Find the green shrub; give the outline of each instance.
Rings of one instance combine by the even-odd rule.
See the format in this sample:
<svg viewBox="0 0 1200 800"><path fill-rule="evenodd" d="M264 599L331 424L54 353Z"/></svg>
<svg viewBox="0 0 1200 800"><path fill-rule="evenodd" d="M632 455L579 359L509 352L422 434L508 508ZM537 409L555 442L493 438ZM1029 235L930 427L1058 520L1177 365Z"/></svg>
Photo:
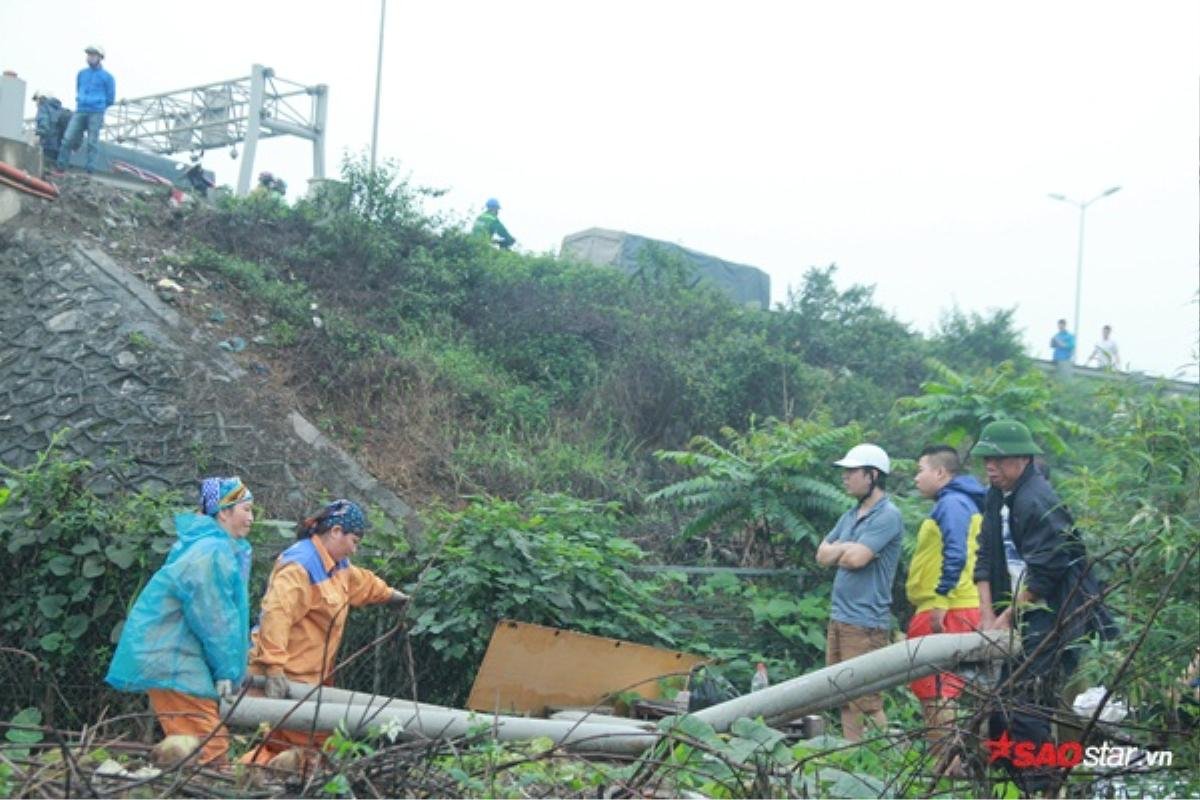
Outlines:
<svg viewBox="0 0 1200 800"><path fill-rule="evenodd" d="M0 537L11 565L21 577L8 583L0 607L0 630L5 644L33 653L47 666L54 681L84 690L72 693L72 703L66 708L75 723L93 721L109 694L100 690L125 614L143 585L175 540L169 512L180 503L174 494L142 492L98 496L88 485L96 474L88 461L66 459L54 445L28 467L19 469L0 465L5 491L0 493ZM54 718L54 695L46 693L52 704L42 709L47 719ZM16 697L0 701L0 707L15 707Z"/></svg>
<svg viewBox="0 0 1200 800"><path fill-rule="evenodd" d="M1088 432L1082 426L1055 413L1053 406L1054 397L1051 385L1042 373L1032 369L1020 371L1014 362L1004 362L974 375L957 372L930 358L928 365L935 378L922 384L920 396L899 398L895 403L901 422L920 426L937 438L967 452L983 426L995 420L1013 419L1021 422L1054 453L1061 454L1068 450L1063 434L1082 436Z"/></svg>
<svg viewBox="0 0 1200 800"><path fill-rule="evenodd" d="M315 299L304 284L280 279L272 270L260 264L222 253L209 248L200 248L191 252L183 261L186 266L201 272L216 273L233 282L259 302L282 322L304 327L311 328L312 309Z"/></svg>
<svg viewBox="0 0 1200 800"><path fill-rule="evenodd" d="M1014 319L1015 309L992 309L986 315L974 311L967 313L955 306L941 314L936 331L929 341L929 350L932 357L961 371L978 372L1009 360L1023 368L1029 360L1022 345L1020 332L1016 329Z"/></svg>
<svg viewBox="0 0 1200 800"><path fill-rule="evenodd" d="M561 493L592 500L615 500L627 505L640 503L643 483L637 471L630 468L626 448L616 447L583 425L560 419L558 424L528 434L508 431L465 432L458 437L453 456L453 464L458 476L458 483L475 492L486 491L505 498L520 497L530 493Z"/></svg>
<svg viewBox="0 0 1200 800"><path fill-rule="evenodd" d="M757 663L764 662L775 683L823 666L832 574L798 571L797 575L746 577L726 572L700 576L669 572L664 575L666 581L659 594L676 629L679 649L708 656L721 661L721 670L742 692L748 688Z"/></svg>
<svg viewBox="0 0 1200 800"><path fill-rule="evenodd" d="M795 420L789 423L769 419L762 427L753 426L745 436L727 428L722 433L728 447L706 437L695 437L688 451L659 451L657 457L684 467L697 474L652 493L647 500L672 502L696 514L682 533L692 538L711 531L720 537L733 539L741 551L739 562L749 564L762 557L760 550L784 546L789 553L814 548L852 502L834 482L835 476L828 466L833 457L863 438L858 426L834 428L807 420Z"/></svg>
<svg viewBox="0 0 1200 800"><path fill-rule="evenodd" d="M1114 650L1131 661L1121 676L1117 674L1124 659L1098 653L1086 671L1092 684L1120 685L1119 694L1140 710L1139 721L1166 730L1180 730L1181 697L1191 661L1200 650L1200 493L1196 492L1200 469L1200 401L1195 394L1184 396L1167 394L1160 389L1141 390L1119 385L1104 390L1096 400L1109 416L1096 437L1105 444L1094 456L1058 479L1065 499L1086 535L1090 554L1101 561L1096 568L1113 590L1109 603L1120 618L1122 632ZM1190 738L1190 763L1196 763L1198 741Z"/></svg>
<svg viewBox="0 0 1200 800"><path fill-rule="evenodd" d="M640 548L617 535L617 506L583 501L560 495L533 496L523 503L477 499L463 511L438 515L431 527L431 556L414 593L414 639L420 646L421 665L442 677L432 690L438 701L456 703L464 700L497 621L507 618L654 644L670 642L668 621L660 614L651 585L631 578L627 570L643 557Z"/></svg>

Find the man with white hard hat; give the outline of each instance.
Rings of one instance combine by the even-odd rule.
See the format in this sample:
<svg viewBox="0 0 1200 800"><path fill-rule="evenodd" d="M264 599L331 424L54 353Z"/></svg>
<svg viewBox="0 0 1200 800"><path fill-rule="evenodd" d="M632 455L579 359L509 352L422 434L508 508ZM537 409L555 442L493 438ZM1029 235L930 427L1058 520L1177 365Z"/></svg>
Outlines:
<svg viewBox="0 0 1200 800"><path fill-rule="evenodd" d="M72 154L80 145L85 131L87 135L86 162L86 171L91 174L96 168L100 132L107 108L115 103L115 81L112 75L100 65L105 57L105 50L97 45L90 45L85 50L88 65L77 74L76 85L76 110L69 122L59 150L57 166L60 171L65 170Z"/></svg>
<svg viewBox="0 0 1200 800"><path fill-rule="evenodd" d="M820 566L837 568L832 591L831 617L827 632L827 665L833 665L890 644L892 587L899 560L903 525L901 513L890 500L885 490L886 478L890 471L890 458L878 445L864 443L851 448L842 459L833 463L843 469L842 481L846 492L857 500L857 504L843 515L818 548L816 557ZM854 700L841 708L842 736L849 741L861 741L866 717L882 730L886 725L881 694L873 693Z"/></svg>

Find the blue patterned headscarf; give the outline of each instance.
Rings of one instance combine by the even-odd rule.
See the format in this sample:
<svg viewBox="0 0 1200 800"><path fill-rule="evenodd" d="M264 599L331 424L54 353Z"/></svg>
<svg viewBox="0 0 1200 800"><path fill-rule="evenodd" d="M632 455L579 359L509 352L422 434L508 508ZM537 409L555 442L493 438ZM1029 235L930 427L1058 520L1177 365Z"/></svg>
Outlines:
<svg viewBox="0 0 1200 800"><path fill-rule="evenodd" d="M200 508L202 513L209 516L213 516L222 511L244 502L253 501L253 495L238 476L231 477L210 477L203 480L200 486Z"/></svg>
<svg viewBox="0 0 1200 800"><path fill-rule="evenodd" d="M338 499L330 503L316 515L305 520L302 524L300 529L303 536L312 536L329 530L336 525L340 525L344 532L362 537L366 527L366 517L361 507L352 501L344 499Z"/></svg>

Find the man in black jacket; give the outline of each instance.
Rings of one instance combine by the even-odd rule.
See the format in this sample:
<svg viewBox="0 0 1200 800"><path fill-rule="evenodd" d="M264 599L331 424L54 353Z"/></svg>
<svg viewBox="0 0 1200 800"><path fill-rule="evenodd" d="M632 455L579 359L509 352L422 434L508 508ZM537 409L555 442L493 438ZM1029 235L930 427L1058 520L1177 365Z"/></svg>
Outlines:
<svg viewBox="0 0 1200 800"><path fill-rule="evenodd" d="M1035 753L1051 738L1051 716L1059 706L1061 690L1078 663L1077 639L1094 630L1111 635L1113 624L1100 602L1102 597L1072 517L1033 460L1042 453L1023 424L1008 419L987 424L971 454L983 457L991 488L987 496L974 575L980 598L981 628L1017 628L1021 633L1022 655L1007 668L1004 677L1013 681L1003 709L992 714L989 723L990 738L1033 743ZM1027 791L1038 791L1050 784L1051 770L1012 770L1011 760L1001 759Z"/></svg>

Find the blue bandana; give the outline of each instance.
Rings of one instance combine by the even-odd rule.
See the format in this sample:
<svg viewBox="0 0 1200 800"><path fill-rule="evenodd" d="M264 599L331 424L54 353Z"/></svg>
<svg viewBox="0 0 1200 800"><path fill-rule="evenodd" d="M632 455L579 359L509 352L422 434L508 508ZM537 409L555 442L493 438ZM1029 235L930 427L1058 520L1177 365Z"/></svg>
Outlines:
<svg viewBox="0 0 1200 800"><path fill-rule="evenodd" d="M203 480L200 487L200 507L203 514L214 517L219 511L225 510L241 503L254 500L252 494L238 476L231 477L210 477Z"/></svg>
<svg viewBox="0 0 1200 800"><path fill-rule="evenodd" d="M364 512L356 503L343 499L337 499L326 506L322 527L327 530L335 525L340 525L345 532L361 536L365 532L366 520Z"/></svg>

